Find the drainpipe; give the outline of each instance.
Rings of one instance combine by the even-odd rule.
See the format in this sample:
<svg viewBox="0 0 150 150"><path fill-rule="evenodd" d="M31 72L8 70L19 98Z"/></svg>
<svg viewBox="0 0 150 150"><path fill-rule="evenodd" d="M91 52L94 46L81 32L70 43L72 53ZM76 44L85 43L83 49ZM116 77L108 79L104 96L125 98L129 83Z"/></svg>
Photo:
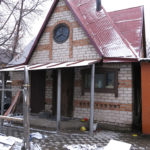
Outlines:
<svg viewBox="0 0 150 150"><path fill-rule="evenodd" d="M96 11L100 11L101 9L101 0L96 0Z"/></svg>

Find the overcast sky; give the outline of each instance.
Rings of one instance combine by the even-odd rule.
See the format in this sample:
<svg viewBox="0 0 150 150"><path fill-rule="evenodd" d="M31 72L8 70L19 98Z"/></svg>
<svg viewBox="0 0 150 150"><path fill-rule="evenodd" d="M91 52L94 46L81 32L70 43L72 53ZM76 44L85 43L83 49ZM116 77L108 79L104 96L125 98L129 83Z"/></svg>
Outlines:
<svg viewBox="0 0 150 150"><path fill-rule="evenodd" d="M137 6L144 5L145 18L146 28L146 36L149 41L150 41L150 0L102 0L102 4L103 6L106 10L106 11L110 12L111 11L119 10L123 9ZM42 19L35 21L35 25L33 29L33 36L35 36L38 32L43 22L45 17L47 14L51 4L53 0L49 0L45 6L47 6L43 9L45 9L44 15L43 15ZM28 40L30 41L33 37L31 39L31 36Z"/></svg>

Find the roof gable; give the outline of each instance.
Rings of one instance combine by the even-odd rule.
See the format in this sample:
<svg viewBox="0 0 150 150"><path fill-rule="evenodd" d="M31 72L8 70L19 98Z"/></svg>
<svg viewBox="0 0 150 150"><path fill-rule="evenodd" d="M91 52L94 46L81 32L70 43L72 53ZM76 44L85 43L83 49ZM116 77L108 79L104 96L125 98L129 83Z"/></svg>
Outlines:
<svg viewBox="0 0 150 150"><path fill-rule="evenodd" d="M110 59L122 61L136 61L138 58L140 52L142 35L143 12L143 8L141 7L117 11L109 13L107 13L102 7L102 11L96 12L96 1L94 0L77 0L73 1L69 0L64 0L84 30L87 34L91 42L95 47L100 56L102 56L104 60ZM47 24L53 13L56 7L59 0L54 0L52 5L44 22L32 46L26 59L23 64L27 64L29 61L45 29ZM128 23L128 19L131 20L130 21L131 27ZM131 34L130 30L132 26L132 32ZM134 15L135 11L137 15ZM129 14L126 16L127 12ZM136 26L134 24L135 22Z"/></svg>

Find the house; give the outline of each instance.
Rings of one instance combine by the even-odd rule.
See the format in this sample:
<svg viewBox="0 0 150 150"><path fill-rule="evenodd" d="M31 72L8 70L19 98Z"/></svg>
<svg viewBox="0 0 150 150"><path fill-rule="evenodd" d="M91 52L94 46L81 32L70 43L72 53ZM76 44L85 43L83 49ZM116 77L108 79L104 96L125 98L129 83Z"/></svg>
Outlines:
<svg viewBox="0 0 150 150"><path fill-rule="evenodd" d="M79 118L90 118L90 99L91 95L90 91L91 83L91 64L93 69L95 66L94 111L94 119L103 127L107 128L124 129L141 128L141 105L140 92L141 88L139 83L140 79L140 69L139 58L143 58L145 54L144 19L143 6L111 12L107 12L102 6L99 11L96 8L96 0L77 0L73 1L69 0L54 0L54 1L44 22L36 38L29 48L25 59L19 58L19 63L10 62L11 69L19 72L13 72L12 85L15 89L21 87L23 83L23 72L21 72L21 67L27 64L30 71L31 93L31 98L30 103L31 109L31 113L38 113L44 110L49 112L56 117L58 92L57 81L59 74L58 73L61 69L61 116Z"/></svg>

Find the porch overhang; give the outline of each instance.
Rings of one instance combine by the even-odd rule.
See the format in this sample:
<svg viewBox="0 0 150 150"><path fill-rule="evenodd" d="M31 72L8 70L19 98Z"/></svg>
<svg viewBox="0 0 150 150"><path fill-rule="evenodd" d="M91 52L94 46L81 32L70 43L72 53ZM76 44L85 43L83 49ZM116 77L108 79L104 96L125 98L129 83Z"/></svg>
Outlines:
<svg viewBox="0 0 150 150"><path fill-rule="evenodd" d="M58 69L64 68L79 67L87 66L100 62L101 60L99 59L94 59L90 60L83 60L77 61L63 62L53 63L39 64L27 65L23 65L11 67L0 69L0 72L15 71L24 71L24 67L27 66L27 68L29 71L38 70L43 70Z"/></svg>

